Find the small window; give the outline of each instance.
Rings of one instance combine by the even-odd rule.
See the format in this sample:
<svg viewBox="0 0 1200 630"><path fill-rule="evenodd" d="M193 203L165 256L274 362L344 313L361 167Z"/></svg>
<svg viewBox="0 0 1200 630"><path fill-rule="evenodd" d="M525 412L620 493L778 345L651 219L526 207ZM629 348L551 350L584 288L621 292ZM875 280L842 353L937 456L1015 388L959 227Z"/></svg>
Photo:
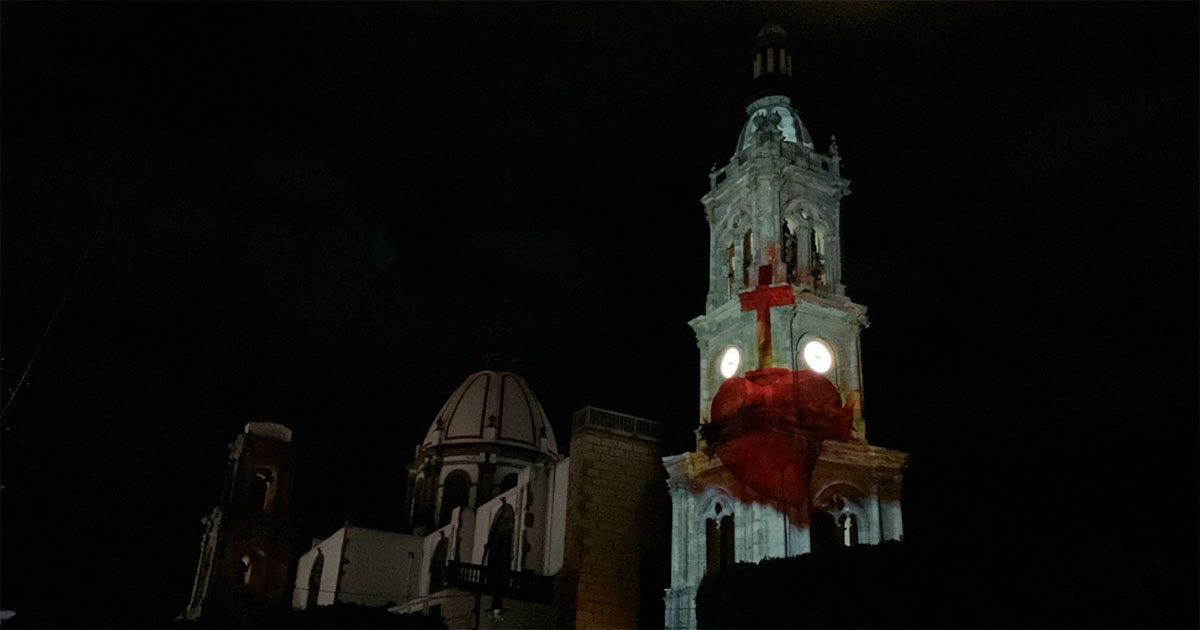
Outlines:
<svg viewBox="0 0 1200 630"><path fill-rule="evenodd" d="M499 488L499 492L502 493L516 487L518 480L518 473L508 473L501 480Z"/></svg>
<svg viewBox="0 0 1200 630"><path fill-rule="evenodd" d="M254 554L248 552L243 554L238 565L239 576L243 585L250 585L254 576L255 562Z"/></svg>

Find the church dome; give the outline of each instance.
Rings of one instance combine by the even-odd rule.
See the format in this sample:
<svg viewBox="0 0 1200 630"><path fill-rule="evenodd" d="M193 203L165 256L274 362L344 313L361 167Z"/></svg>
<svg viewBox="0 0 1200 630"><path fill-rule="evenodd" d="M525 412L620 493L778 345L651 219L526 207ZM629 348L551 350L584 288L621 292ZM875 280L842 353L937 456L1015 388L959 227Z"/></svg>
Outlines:
<svg viewBox="0 0 1200 630"><path fill-rule="evenodd" d="M810 149L814 146L809 132L803 124L797 111L792 107L788 98L783 96L769 96L755 101L747 107L748 119L742 131L737 151L741 151L751 147L756 132L761 124L772 125L783 134L783 141L802 145Z"/></svg>
<svg viewBox="0 0 1200 630"><path fill-rule="evenodd" d="M532 450L557 458L557 449L554 435L541 404L521 377L512 372L486 370L472 374L454 391L438 413L424 438L423 447L438 445L462 445L484 443L499 443Z"/></svg>

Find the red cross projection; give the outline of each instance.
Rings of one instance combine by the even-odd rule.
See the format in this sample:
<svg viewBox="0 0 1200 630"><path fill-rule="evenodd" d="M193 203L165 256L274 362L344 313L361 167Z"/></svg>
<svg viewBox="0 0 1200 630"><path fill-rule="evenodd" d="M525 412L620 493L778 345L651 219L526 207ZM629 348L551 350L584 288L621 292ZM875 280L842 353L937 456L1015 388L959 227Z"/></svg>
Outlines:
<svg viewBox="0 0 1200 630"><path fill-rule="evenodd" d="M757 288L738 294L742 311L757 311L757 326L759 353L759 369L769 368L772 364L772 346L770 312L770 307L794 304L795 298L791 285L786 284L775 286L770 285L774 269L770 264L759 267Z"/></svg>

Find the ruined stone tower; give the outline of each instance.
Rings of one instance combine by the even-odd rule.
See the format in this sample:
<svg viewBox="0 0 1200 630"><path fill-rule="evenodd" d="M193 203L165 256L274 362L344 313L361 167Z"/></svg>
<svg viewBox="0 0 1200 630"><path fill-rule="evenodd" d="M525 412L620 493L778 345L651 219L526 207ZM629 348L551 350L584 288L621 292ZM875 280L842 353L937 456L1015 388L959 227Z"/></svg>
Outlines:
<svg viewBox="0 0 1200 630"><path fill-rule="evenodd" d="M289 513L292 491L295 456L291 429L273 422L250 422L229 446L228 468L220 502L203 521L206 526L192 594L184 617L215 625L245 624L283 609L288 603L289 573L294 547L294 525Z"/></svg>

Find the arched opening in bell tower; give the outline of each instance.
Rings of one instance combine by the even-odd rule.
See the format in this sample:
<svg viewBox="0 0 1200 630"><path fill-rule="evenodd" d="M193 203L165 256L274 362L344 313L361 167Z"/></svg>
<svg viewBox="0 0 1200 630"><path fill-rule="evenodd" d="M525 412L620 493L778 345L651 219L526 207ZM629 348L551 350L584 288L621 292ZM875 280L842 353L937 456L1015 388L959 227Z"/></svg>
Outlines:
<svg viewBox="0 0 1200 630"><path fill-rule="evenodd" d="M260 551L252 549L244 552L238 561L236 566L239 580L243 586L249 586L258 578L258 574L261 570L261 565L265 555Z"/></svg>
<svg viewBox="0 0 1200 630"><path fill-rule="evenodd" d="M248 504L251 510L269 512L273 504L275 484L275 477L272 471L266 468L257 468L251 478L248 495Z"/></svg>
<svg viewBox="0 0 1200 630"><path fill-rule="evenodd" d="M859 533L859 529L857 517L853 513L843 514L840 520L839 527L841 534L842 545L846 547L856 546L858 543Z"/></svg>
<svg viewBox="0 0 1200 630"><path fill-rule="evenodd" d="M816 553L841 546L840 530L833 515L826 511L817 511L812 516L810 527L810 534L811 550Z"/></svg>
<svg viewBox="0 0 1200 630"><path fill-rule="evenodd" d="M735 279L736 259L736 250L735 245L731 242L727 248L726 265L726 278L727 298L732 298L736 293Z"/></svg>
<svg viewBox="0 0 1200 630"><path fill-rule="evenodd" d="M723 506L718 502L714 507L712 517L705 519L706 574L723 567L730 565L736 561L735 544L735 523L733 514L726 514L722 516Z"/></svg>
<svg viewBox="0 0 1200 630"><path fill-rule="evenodd" d="M752 239L752 230L747 230L744 236L742 252L743 256L742 265L742 287L751 287L752 270L754 262Z"/></svg>

